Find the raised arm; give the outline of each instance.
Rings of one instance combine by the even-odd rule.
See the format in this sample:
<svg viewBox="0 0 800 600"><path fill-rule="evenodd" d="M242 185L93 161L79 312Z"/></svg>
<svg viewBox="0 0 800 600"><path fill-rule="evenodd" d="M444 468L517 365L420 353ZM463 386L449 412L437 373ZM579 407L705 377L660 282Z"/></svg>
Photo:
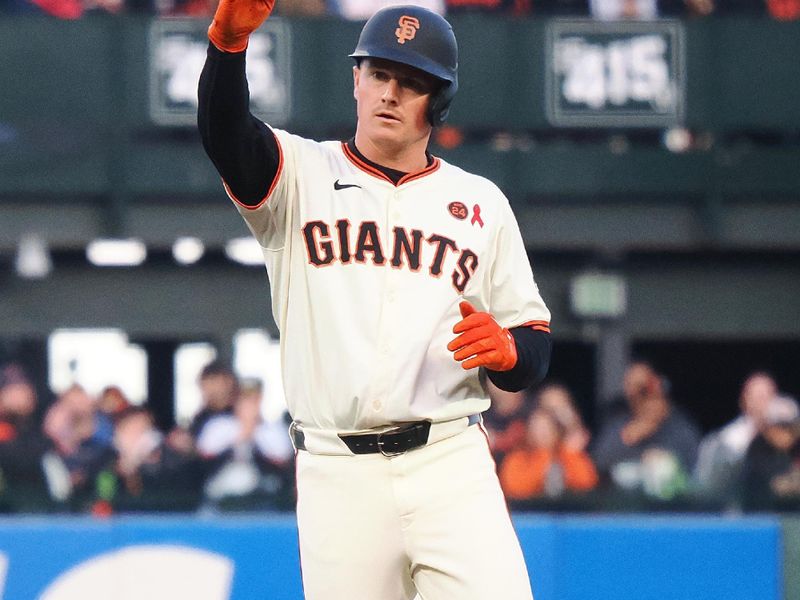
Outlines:
<svg viewBox="0 0 800 600"><path fill-rule="evenodd" d="M200 79L198 93L198 125L205 150L234 197L242 204L255 206L263 201L278 171L280 156L277 140L271 130L249 112L249 91L245 73L245 53L250 34L264 22L272 10L274 0L220 0L214 19L208 31L210 41L207 58Z"/></svg>

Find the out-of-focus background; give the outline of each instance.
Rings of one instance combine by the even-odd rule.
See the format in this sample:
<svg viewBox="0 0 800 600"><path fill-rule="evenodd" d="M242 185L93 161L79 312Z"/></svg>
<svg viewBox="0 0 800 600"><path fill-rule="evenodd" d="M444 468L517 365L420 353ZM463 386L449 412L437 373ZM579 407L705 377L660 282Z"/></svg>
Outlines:
<svg viewBox="0 0 800 600"><path fill-rule="evenodd" d="M800 198L800 0L429 0L426 5L451 19L461 46L460 89L447 125L435 132L431 152L496 182L512 201L542 294L553 312L554 355L549 378L539 387L514 395L490 388L494 402L484 421L526 557L537 599L799 599L800 579ZM213 0L0 0L0 513L0 600L302 598L294 518L294 454L288 440L275 327L260 252L226 197L195 132L196 88L206 49L205 31L215 8ZM247 61L253 111L274 125L316 139L347 139L355 132L350 53L364 18L384 3L379 0L279 0L274 17L252 38Z"/></svg>

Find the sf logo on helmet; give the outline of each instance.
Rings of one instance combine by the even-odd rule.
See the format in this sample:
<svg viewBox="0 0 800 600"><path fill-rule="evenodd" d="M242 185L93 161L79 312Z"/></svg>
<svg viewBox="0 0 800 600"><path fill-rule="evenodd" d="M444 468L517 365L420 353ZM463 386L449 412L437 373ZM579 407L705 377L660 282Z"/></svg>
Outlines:
<svg viewBox="0 0 800 600"><path fill-rule="evenodd" d="M400 17L398 22L399 26L395 32L396 37L399 44L403 44L408 40L413 40L420 25L419 20L414 17L405 15Z"/></svg>

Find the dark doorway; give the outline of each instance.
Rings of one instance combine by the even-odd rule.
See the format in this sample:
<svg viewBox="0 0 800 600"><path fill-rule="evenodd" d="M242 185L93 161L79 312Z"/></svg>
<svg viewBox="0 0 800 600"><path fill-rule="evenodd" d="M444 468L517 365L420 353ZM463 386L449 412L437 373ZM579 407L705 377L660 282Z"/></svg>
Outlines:
<svg viewBox="0 0 800 600"><path fill-rule="evenodd" d="M650 361L668 378L674 400L692 414L705 431L715 429L737 416L739 392L742 382L752 371L763 370L773 375L782 391L796 397L800 394L800 340L738 340L731 341L641 341L634 344L633 349L636 356Z"/></svg>
<svg viewBox="0 0 800 600"><path fill-rule="evenodd" d="M595 414L595 401L594 397L595 383L595 348L594 344L578 341L554 341L551 364L546 381L556 381L564 384L572 393L576 403L587 425L591 428L594 424Z"/></svg>

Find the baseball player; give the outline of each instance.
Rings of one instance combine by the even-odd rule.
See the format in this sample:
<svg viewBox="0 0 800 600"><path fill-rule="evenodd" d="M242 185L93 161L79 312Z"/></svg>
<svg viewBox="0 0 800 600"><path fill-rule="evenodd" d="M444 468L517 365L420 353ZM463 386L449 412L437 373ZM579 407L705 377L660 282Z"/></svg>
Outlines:
<svg viewBox="0 0 800 600"><path fill-rule="evenodd" d="M199 125L205 149L221 175L225 189L262 248L271 286L272 310L280 331L283 377L292 424L290 433L297 452L297 513L304 593L309 600L401 600L419 595L425 600L519 600L532 598L526 566L506 508L479 415L490 403L479 382L479 368L501 389L518 390L542 379L550 358L549 313L537 289L516 220L505 197L493 183L448 164L426 151L433 127L444 122L458 86L456 41L449 23L435 13L411 5L379 10L364 26L353 54L353 91L357 109L356 136L345 142L315 142L268 126L250 115L244 58L249 36L269 15L273 0L221 0L209 32L211 42L199 87Z"/></svg>

